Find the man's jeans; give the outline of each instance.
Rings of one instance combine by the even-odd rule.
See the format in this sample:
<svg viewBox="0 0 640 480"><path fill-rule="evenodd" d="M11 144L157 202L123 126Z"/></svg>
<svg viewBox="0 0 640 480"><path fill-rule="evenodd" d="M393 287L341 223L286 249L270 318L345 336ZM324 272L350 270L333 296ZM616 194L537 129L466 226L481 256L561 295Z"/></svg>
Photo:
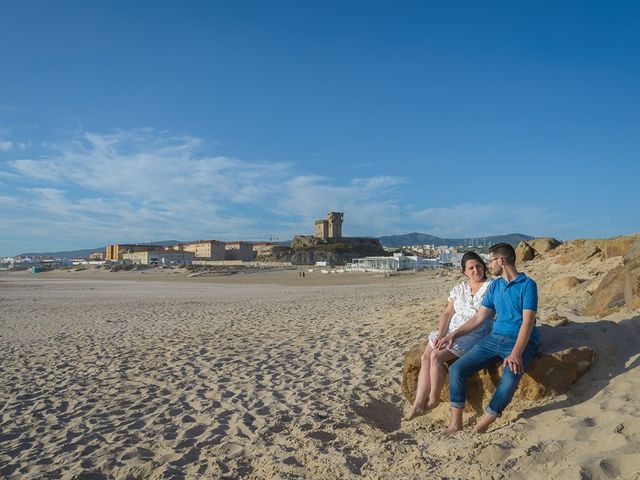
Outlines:
<svg viewBox="0 0 640 480"><path fill-rule="evenodd" d="M491 333L480 341L458 360L453 363L449 370L450 396L451 406L457 408L464 408L466 393L466 378L481 370L490 366L510 355L516 342L516 338L504 336L496 333ZM499 417L504 409L512 399L522 375L514 374L509 367L505 367L498 386L485 412L494 416ZM522 355L523 366L525 371L537 353L537 345L530 340L527 345Z"/></svg>

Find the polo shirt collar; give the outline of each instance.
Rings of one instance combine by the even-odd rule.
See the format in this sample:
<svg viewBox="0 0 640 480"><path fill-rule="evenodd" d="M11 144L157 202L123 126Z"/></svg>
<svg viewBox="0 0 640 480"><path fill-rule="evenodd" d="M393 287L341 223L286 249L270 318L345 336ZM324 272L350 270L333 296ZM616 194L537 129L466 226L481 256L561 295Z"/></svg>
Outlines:
<svg viewBox="0 0 640 480"><path fill-rule="evenodd" d="M504 278L502 276L500 277L503 282L507 287L514 284L521 283L525 281L527 277L524 273L520 272L518 276L510 282L506 282Z"/></svg>

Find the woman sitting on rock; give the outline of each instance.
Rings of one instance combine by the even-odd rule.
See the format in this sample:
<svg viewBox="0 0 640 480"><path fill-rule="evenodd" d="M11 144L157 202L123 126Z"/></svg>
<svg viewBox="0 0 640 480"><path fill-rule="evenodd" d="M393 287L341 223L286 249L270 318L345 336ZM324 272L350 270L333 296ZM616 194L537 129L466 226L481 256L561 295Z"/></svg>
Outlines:
<svg viewBox="0 0 640 480"><path fill-rule="evenodd" d="M452 289L448 298L448 305L440 318L438 329L431 332L428 338L428 344L421 358L421 368L419 373L415 400L405 419L409 420L436 407L440 401L440 396L446 374L444 363L456 359L461 356L491 331L491 322L487 321L469 333L456 338L452 345L446 349L436 349L435 345L439 339L444 337L469 320L477 311L491 281L486 277L486 265L480 256L474 252L468 251L463 256L461 262L462 270L467 279Z"/></svg>

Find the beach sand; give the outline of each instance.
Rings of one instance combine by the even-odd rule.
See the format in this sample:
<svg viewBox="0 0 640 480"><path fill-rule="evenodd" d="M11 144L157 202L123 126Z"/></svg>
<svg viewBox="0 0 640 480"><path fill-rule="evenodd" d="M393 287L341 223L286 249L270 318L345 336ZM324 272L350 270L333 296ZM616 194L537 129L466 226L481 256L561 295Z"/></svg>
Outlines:
<svg viewBox="0 0 640 480"><path fill-rule="evenodd" d="M472 434L473 417L465 416L465 430L449 438L441 433L449 416L447 404L411 422L402 422L406 401L401 395L402 364L406 350L425 340L446 303L448 290L461 279L458 272L415 272L385 278L379 274L350 273L323 275L314 271L301 280L296 271L234 275L226 277L189 278L179 269L113 273L98 271L0 274L0 476L4 478L121 479L208 478L382 478L636 478L640 462L640 353L640 325L638 312L622 312L609 317L606 323L576 313L588 294L551 291L550 284L562 272L532 261L530 273L541 285L541 318L555 310L576 322L595 325L588 339L598 344L598 356L591 370L565 395L536 402L514 402L486 435ZM589 266L592 283L606 267ZM574 267L584 277L585 265Z"/></svg>

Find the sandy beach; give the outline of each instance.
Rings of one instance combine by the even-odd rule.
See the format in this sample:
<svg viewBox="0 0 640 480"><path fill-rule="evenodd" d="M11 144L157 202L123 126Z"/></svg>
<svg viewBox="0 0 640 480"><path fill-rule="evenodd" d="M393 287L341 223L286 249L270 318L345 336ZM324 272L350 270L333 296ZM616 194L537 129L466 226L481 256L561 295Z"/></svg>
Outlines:
<svg viewBox="0 0 640 480"><path fill-rule="evenodd" d="M325 275L315 272L300 280L297 271L234 275L227 277L189 278L177 271L111 273L99 271L0 274L0 477L9 479L320 478L422 478L637 478L640 461L640 353L640 319L637 312L621 311L603 321L578 314L588 289L611 265L604 263L553 268L542 260L531 262L525 270L540 283L542 323L550 312L560 312L576 324L585 325L584 334L599 350L594 366L567 394L533 403L514 402L486 435L472 434L473 417L466 415L466 430L448 438L441 432L449 415L447 404L411 422L402 422L406 401L401 394L402 361L407 350L425 339L445 305L448 291L460 278L459 272L415 272L385 278L380 274L349 273ZM553 281L573 269L587 280L571 294L551 288Z"/></svg>

